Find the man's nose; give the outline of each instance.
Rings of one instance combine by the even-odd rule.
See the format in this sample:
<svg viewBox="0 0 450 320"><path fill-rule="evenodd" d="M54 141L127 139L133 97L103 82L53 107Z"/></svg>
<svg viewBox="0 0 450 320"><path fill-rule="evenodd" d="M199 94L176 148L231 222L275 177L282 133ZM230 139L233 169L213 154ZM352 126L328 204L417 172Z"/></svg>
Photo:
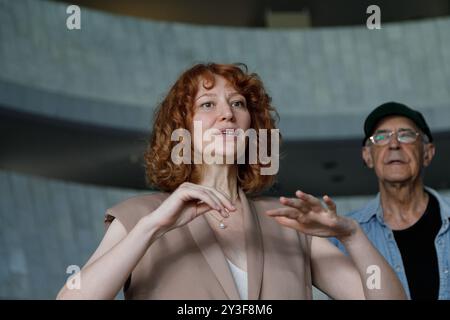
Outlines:
<svg viewBox="0 0 450 320"><path fill-rule="evenodd" d="M394 132L390 138L389 143L389 148L392 149L398 149L400 145L400 142L398 140L397 132Z"/></svg>

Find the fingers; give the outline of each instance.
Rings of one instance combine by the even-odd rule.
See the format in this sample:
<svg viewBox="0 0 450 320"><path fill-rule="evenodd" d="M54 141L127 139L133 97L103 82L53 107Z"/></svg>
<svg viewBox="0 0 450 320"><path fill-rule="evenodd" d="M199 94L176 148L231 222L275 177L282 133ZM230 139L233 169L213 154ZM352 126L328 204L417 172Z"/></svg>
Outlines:
<svg viewBox="0 0 450 320"><path fill-rule="evenodd" d="M298 198L306 202L313 211L318 212L324 209L323 208L323 207L320 201L320 200L313 196L305 193L299 190L297 190L295 194Z"/></svg>
<svg viewBox="0 0 450 320"><path fill-rule="evenodd" d="M301 199L296 198L292 198L280 197L280 203L286 206L288 206L296 209L305 214L310 212L312 209L311 205L307 202Z"/></svg>
<svg viewBox="0 0 450 320"><path fill-rule="evenodd" d="M292 219L297 219L303 214L297 210L293 208L278 208L280 209L275 209L266 211L266 214L272 217L286 217Z"/></svg>
<svg viewBox="0 0 450 320"><path fill-rule="evenodd" d="M218 211L221 216L225 218L229 217L229 211L235 211L236 209L228 198L214 188L206 187L190 183L185 185L186 188L193 191L195 193L192 196L201 200L208 205L213 209ZM208 198L208 201L204 200Z"/></svg>
<svg viewBox="0 0 450 320"><path fill-rule="evenodd" d="M299 190L297 190L295 194L297 198L292 198L280 197L280 203L287 206L297 209L303 213L308 213L312 211L318 213L327 210L323 206L320 200L313 196L305 193ZM323 199L327 207L331 211L336 211L336 206L332 200L328 196L324 196Z"/></svg>
<svg viewBox="0 0 450 320"><path fill-rule="evenodd" d="M232 203L230 199L221 192L213 188L208 188L210 191L214 193L216 197L220 199L222 204L229 210L231 211L235 211L236 209Z"/></svg>
<svg viewBox="0 0 450 320"><path fill-rule="evenodd" d="M323 198L324 201L330 211L335 212L336 212L336 205L333 201L329 196L325 195Z"/></svg>
<svg viewBox="0 0 450 320"><path fill-rule="evenodd" d="M204 191L205 192L213 199L218 203L221 209L219 213L225 218L229 217L229 211L235 211L236 209L228 198L220 192L213 188L199 186L199 189Z"/></svg>
<svg viewBox="0 0 450 320"><path fill-rule="evenodd" d="M285 217L279 216L281 217L275 217L275 220L280 224L287 227L295 229L301 231L300 225L297 220L295 220Z"/></svg>
<svg viewBox="0 0 450 320"><path fill-rule="evenodd" d="M225 218L229 217L229 214L227 209L223 203L217 195L213 192L209 190L202 190L217 203L219 210L218 210L220 215Z"/></svg>
<svg viewBox="0 0 450 320"><path fill-rule="evenodd" d="M207 205L212 209L221 212L222 210L221 206L214 200L205 192L197 190L193 190L190 192L194 193L192 195L197 199L201 200L197 202L197 204L201 204L203 203Z"/></svg>

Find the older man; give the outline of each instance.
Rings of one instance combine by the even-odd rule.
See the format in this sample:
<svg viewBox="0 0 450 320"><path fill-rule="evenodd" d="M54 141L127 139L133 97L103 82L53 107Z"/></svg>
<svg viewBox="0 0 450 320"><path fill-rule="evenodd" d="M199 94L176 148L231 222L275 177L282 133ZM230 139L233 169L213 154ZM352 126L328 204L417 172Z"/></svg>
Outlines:
<svg viewBox="0 0 450 320"><path fill-rule="evenodd" d="M450 299L450 220L450 201L442 197L434 190L423 185L423 172L425 167L429 166L435 153L432 134L422 114L400 103L388 102L374 109L367 118L364 125L365 137L363 141L362 156L367 167L373 169L378 179L379 194L362 209L349 213L349 216L358 221L369 238L395 270L407 293L411 299ZM345 252L342 245L333 238L332 242Z"/></svg>

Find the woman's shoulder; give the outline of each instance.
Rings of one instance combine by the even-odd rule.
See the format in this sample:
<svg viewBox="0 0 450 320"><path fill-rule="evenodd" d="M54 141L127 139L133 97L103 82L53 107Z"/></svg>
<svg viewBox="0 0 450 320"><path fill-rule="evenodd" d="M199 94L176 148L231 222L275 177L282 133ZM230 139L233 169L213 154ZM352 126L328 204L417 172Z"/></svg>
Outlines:
<svg viewBox="0 0 450 320"><path fill-rule="evenodd" d="M109 223L116 218L124 225L128 232L132 229L137 222L143 217L158 208L161 204L170 194L163 192L154 192L154 193L135 195L137 196L130 197L114 205L106 210L105 219L105 223Z"/></svg>
<svg viewBox="0 0 450 320"><path fill-rule="evenodd" d="M133 196L126 199L116 204L108 209L108 210L117 212L133 210L142 210L146 211L155 209L171 194L164 192L152 192L154 193L142 194Z"/></svg>

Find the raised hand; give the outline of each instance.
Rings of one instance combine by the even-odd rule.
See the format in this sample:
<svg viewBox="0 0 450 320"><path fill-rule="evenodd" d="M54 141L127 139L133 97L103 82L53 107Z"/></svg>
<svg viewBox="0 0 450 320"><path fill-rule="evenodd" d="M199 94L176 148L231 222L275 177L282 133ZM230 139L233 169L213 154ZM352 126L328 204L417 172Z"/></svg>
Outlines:
<svg viewBox="0 0 450 320"><path fill-rule="evenodd" d="M295 191L296 198L292 198L280 197L280 202L284 207L267 211L266 213L282 225L295 229L306 234L321 237L335 237L340 238L350 236L356 229L356 222L351 219L337 215L336 210L336 206L330 197L324 195L323 200L325 202L326 208L321 204L320 200L311 195L299 191Z"/></svg>
<svg viewBox="0 0 450 320"><path fill-rule="evenodd" d="M164 233L175 228L181 227L197 217L211 210L216 210L221 216L225 218L229 216L228 212L236 210L229 199L225 195L213 188L187 182L179 186L155 211L151 213L151 217L159 227L161 231L160 233Z"/></svg>

